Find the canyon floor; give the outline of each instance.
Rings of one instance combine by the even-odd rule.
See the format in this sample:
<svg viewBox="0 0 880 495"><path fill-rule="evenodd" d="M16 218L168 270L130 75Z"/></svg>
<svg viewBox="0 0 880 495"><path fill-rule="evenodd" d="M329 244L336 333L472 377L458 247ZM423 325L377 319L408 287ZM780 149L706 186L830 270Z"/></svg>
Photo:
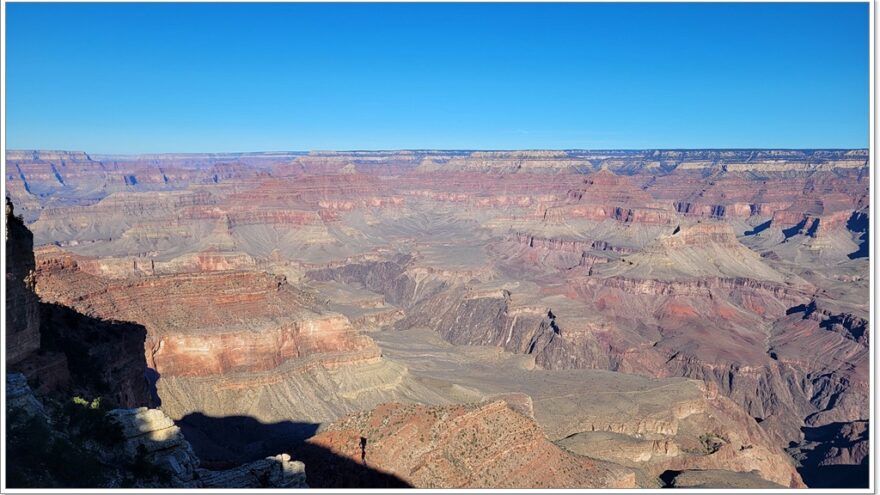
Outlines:
<svg viewBox="0 0 880 495"><path fill-rule="evenodd" d="M112 156L46 151L8 152L7 192L28 231L18 250L34 254L9 262L7 315L10 370L24 372L39 393L73 392L79 375L59 379L57 355L73 365L92 359L106 360L105 393L127 407L157 407L178 425L205 469L226 469L285 452L304 464L306 482L312 487L718 487L741 488L867 486L870 375L868 154L866 150L653 150L649 151L431 151ZM130 353L102 348L100 334L120 331Z"/></svg>

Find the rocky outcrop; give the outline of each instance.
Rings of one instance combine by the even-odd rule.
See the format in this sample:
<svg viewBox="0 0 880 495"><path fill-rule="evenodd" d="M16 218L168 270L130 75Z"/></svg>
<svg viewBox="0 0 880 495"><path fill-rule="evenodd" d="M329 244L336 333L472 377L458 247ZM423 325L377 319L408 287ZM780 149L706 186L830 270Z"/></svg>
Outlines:
<svg viewBox="0 0 880 495"><path fill-rule="evenodd" d="M512 270L525 269L533 271L537 269L570 270L576 269L589 274L594 266L608 262L617 254L629 253L634 251L630 248L612 245L605 241L596 241L576 239L540 237L523 233L518 233L502 240L490 247L491 251L507 264Z"/></svg>
<svg viewBox="0 0 880 495"><path fill-rule="evenodd" d="M410 307L443 294L445 290L452 287L456 288L469 281L492 279L492 270L480 269L465 269L453 268L449 269L421 264L411 256L402 254L395 254L388 257L348 260L326 267L315 268L308 271L307 275L311 280L332 281L355 285L383 295L389 303L405 307Z"/></svg>
<svg viewBox="0 0 880 495"><path fill-rule="evenodd" d="M754 473L742 473L720 470L689 470L685 471L672 471L668 472L666 484L667 488L712 489L722 488L733 489L778 489L787 487L765 480Z"/></svg>
<svg viewBox="0 0 880 495"><path fill-rule="evenodd" d="M283 488L287 489L304 488L310 488L307 484L304 463L297 461L292 461L288 454L281 454L264 459L251 462L236 468L220 471L199 470L198 474L202 487L222 489L231 488Z"/></svg>
<svg viewBox="0 0 880 495"><path fill-rule="evenodd" d="M858 343L867 347L869 343L868 321L864 318L845 312L836 313L832 310L819 308L816 301L812 299L811 303L790 307L786 314L802 314L803 319L809 319L819 323L820 328L837 333Z"/></svg>
<svg viewBox="0 0 880 495"><path fill-rule="evenodd" d="M112 410L108 414L111 421L120 426L124 439L121 447L126 461L130 463L146 463L170 476L169 486L192 488L307 488L303 462L292 461L288 454L281 454L225 470L207 470L199 467L200 461L176 424L158 409L139 408L135 409Z"/></svg>
<svg viewBox="0 0 880 495"><path fill-rule="evenodd" d="M807 433L808 444L800 448L801 452L808 451L810 456L819 457L818 466L851 465L866 465L869 453L869 426L868 421L857 421L847 423L835 423L823 427L810 429Z"/></svg>
<svg viewBox="0 0 880 495"><path fill-rule="evenodd" d="M130 463L140 462L155 466L171 476L170 485L186 487L196 485L195 476L199 461L174 422L159 410L143 407L136 409L118 409L110 411L108 415L111 422L119 426L124 439L121 447L125 460Z"/></svg>
<svg viewBox="0 0 880 495"><path fill-rule="evenodd" d="M570 424L555 443L573 452L629 467L649 478L663 480L665 472L674 471L715 469L740 473L753 473L765 480L788 487L802 487L803 483L793 460L789 458L770 435L741 408L710 385L700 385L702 396L682 393L670 382L662 386L654 384L655 389L643 390L639 401L647 402L638 410L622 413L612 393L606 395L609 404L598 405L590 410L578 411ZM657 392L664 396L664 407L652 408L650 395Z"/></svg>
<svg viewBox="0 0 880 495"><path fill-rule="evenodd" d="M6 372L6 407L10 410L20 411L26 417L40 416L45 417L46 413L42 403L36 399L31 390L24 375L17 373Z"/></svg>
<svg viewBox="0 0 880 495"><path fill-rule="evenodd" d="M746 278L761 281L783 282L784 276L770 266L756 253L738 241L730 225L719 222L703 222L694 224L677 226L670 234L659 236L638 252L621 258L618 262L599 267L592 273L604 278L615 277L633 279L644 279L661 281L690 279L689 282L699 283L699 279L716 278Z"/></svg>
<svg viewBox="0 0 880 495"><path fill-rule="evenodd" d="M571 454L550 443L534 421L514 411L502 400L485 404L439 407L396 404L384 404L371 411L348 416L335 422L309 441L310 445L319 446L351 462L362 464L398 477L402 481L419 488L538 488L543 487L566 488L632 488L636 486L635 473L618 466ZM307 466L316 466L316 474L308 476L318 484L332 476L335 469L318 458L306 458ZM343 487L351 480L327 480Z"/></svg>
<svg viewBox="0 0 880 495"><path fill-rule="evenodd" d="M51 445L51 455L74 455L82 458L59 459L46 463L33 459L31 453L11 458L12 486L34 488L53 486L67 486L72 483L85 488L117 488L121 487L158 488L307 488L303 463L291 460L289 454L282 454L224 470L217 471L200 468L200 461L176 424L160 410L143 407L134 409L115 409L103 414L99 401L83 402L85 410L76 413L77 403L73 409L52 407L51 415L39 399L34 396L23 375L11 373L7 375L6 406L10 417L6 434L12 454L16 454L30 441L32 449L39 449L41 444ZM65 467L56 467L58 462L72 464L91 471L100 470L100 474L70 471Z"/></svg>
<svg viewBox="0 0 880 495"><path fill-rule="evenodd" d="M657 202L629 177L616 175L607 169L603 169L585 179L580 187L569 191L565 201L545 209L543 216L544 220L550 222L564 222L568 219L579 218L596 221L609 220L625 223L667 225L675 222L677 215L672 206L667 203Z"/></svg>
<svg viewBox="0 0 880 495"><path fill-rule="evenodd" d="M574 253L578 254L591 251L608 251L616 253L627 254L633 252L633 249L624 247L616 246L602 240L584 240L541 237L520 232L511 235L511 240L529 247L545 249L549 251L561 251Z"/></svg>

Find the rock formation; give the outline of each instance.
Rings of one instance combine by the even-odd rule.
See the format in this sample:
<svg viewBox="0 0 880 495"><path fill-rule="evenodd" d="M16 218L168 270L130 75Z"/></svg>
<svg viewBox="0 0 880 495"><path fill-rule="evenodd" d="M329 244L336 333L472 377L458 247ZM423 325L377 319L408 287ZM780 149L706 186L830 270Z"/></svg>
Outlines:
<svg viewBox="0 0 880 495"><path fill-rule="evenodd" d="M8 363L15 364L40 347L40 317L39 300L33 290L33 273L34 269L33 246L33 235L24 225L21 219L15 215L13 206L7 197L5 210L6 222L5 240L6 244L6 328L10 329L7 333L6 359Z"/></svg>
<svg viewBox="0 0 880 495"><path fill-rule="evenodd" d="M410 485L421 488L539 488L543 487L566 488L584 487L601 488L631 488L636 486L635 474L618 466L565 452L548 441L534 421L510 409L504 401L497 401L492 403L431 408L417 405L384 404L369 412L348 416L335 422L309 441L310 445L319 446L341 456L348 461L363 464L398 477ZM334 465L317 456L306 460L310 466L314 465L318 479L333 477ZM340 486L351 486L352 480L332 480Z"/></svg>
<svg viewBox="0 0 880 495"><path fill-rule="evenodd" d="M113 371L134 368L104 348L79 345L70 330L88 317L89 335L129 331L126 350L139 340L161 410L188 429L198 411L212 418L253 417L265 424L319 424L391 401L440 405L484 399L484 387L453 380L434 382L404 355L386 356L385 332L429 329L450 344L484 347L519 355L536 373L604 370L660 379L683 377L699 380L728 399L763 432L767 452L789 448L808 484L820 485L828 466L849 466L864 485L861 427L868 419L869 361L868 150L419 151L113 156L41 151L9 151L9 195L34 234L38 263L15 260L6 304L21 333L14 337L17 366L30 377L41 375L41 389L64 388L64 370L87 360L111 363L90 380L118 384L113 397L128 406L147 405L134 373ZM673 486L759 486L753 476L785 486L798 486L788 469L744 475L761 467L720 447L712 461L646 461L632 468L640 482L659 479ZM621 451L639 457L677 440L630 438L577 430L566 433L597 452ZM278 452L238 445L213 446L198 428L192 434L194 448L247 452L252 462ZM538 413L538 425L549 433L557 428ZM34 286L45 302L37 307L28 291ZM689 449L699 449L699 433L688 437ZM37 339L56 343L33 352ZM70 383L84 384L81 371Z"/></svg>
<svg viewBox="0 0 880 495"><path fill-rule="evenodd" d="M122 446L123 458L129 463L144 462L171 475L170 486L193 488L251 488L255 487L290 488L307 488L303 462L291 461L289 454L281 454L225 470L214 471L199 468L200 461L193 452L189 443L183 436L178 426L161 411L156 409L139 408L114 410L107 413L111 421L120 426L124 439Z"/></svg>
<svg viewBox="0 0 880 495"><path fill-rule="evenodd" d="M70 411L58 411L50 418L41 402L34 396L23 375L9 372L7 379L6 405L10 416L6 434L13 455L19 449L28 449L23 457L30 457L33 449L39 450L39 443L51 445L51 455L78 455L83 459L58 459L43 466L36 466L26 458L13 459L9 466L12 487L41 488L84 483L87 488L152 487L201 488L307 488L303 462L291 461L289 454L282 454L221 471L200 469L200 462L174 422L159 410L143 407L135 409L115 409L105 413L95 410L97 402L87 405L86 414L92 415L90 420L103 426L84 437L81 424L77 433L63 428L64 422L70 427L71 418L65 417ZM101 472L93 474L52 470L55 462L70 463Z"/></svg>
<svg viewBox="0 0 880 495"><path fill-rule="evenodd" d="M255 271L221 270L123 278L93 275L89 259L51 250L38 253L37 290L44 300L69 307L97 319L115 318L141 324L147 333L138 351L154 379L163 410L177 421L195 412L216 417L248 415L269 423L284 420L325 421L340 414L396 398L406 398L419 394L419 386L406 383L406 370L382 360L381 351L370 338L354 329L346 316L328 311L315 296L288 283L284 276Z"/></svg>

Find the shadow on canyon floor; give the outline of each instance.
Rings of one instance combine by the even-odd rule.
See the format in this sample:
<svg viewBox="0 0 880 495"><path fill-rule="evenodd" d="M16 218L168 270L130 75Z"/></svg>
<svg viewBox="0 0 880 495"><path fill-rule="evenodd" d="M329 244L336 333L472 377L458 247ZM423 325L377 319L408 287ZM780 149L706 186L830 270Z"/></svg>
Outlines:
<svg viewBox="0 0 880 495"><path fill-rule="evenodd" d="M658 477L662 484L662 488L674 488L673 484L675 477L682 473L684 471L676 470L668 470L661 473Z"/></svg>
<svg viewBox="0 0 880 495"><path fill-rule="evenodd" d="M253 417L245 416L212 417L201 413L190 413L176 422L200 459L203 468L215 470L226 469L247 462L282 453L289 453L294 459L304 462L307 482L311 488L407 488L409 484L392 474L381 472L324 448L304 442L317 432L319 425L315 423L284 421L266 424Z"/></svg>
<svg viewBox="0 0 880 495"><path fill-rule="evenodd" d="M818 466L803 467L798 469L805 484L810 488L814 489L818 488L835 489L869 488L869 466L867 461L859 465L840 465Z"/></svg>
<svg viewBox="0 0 880 495"><path fill-rule="evenodd" d="M160 408L162 403L159 395L158 394L158 381L161 376L154 368L147 367L145 371L145 375L148 385L150 397L150 407L156 408Z"/></svg>
<svg viewBox="0 0 880 495"><path fill-rule="evenodd" d="M306 480L310 487L319 488L412 488L410 484L393 474L374 469L367 464L363 464L346 457L340 456L325 448L308 443L301 443L292 454L293 458L305 462Z"/></svg>
<svg viewBox="0 0 880 495"><path fill-rule="evenodd" d="M772 220L767 221L752 228L752 230L744 232L744 236L751 236L756 235L770 228Z"/></svg>
<svg viewBox="0 0 880 495"><path fill-rule="evenodd" d="M854 252L847 256L851 259L867 258L869 255L869 216L861 212L854 212L847 223L847 228L852 232L859 234L858 249Z"/></svg>
<svg viewBox="0 0 880 495"><path fill-rule="evenodd" d="M819 465L830 449L844 449L852 447L853 438L844 438L838 435L844 423L833 423L819 427L806 427L802 428L807 442L822 442L812 450L805 452L805 456L801 461L801 466L798 470L806 485L811 488L832 488L836 489L859 488L867 488L869 484L869 456L865 456L860 464ZM868 429L864 430L863 439L867 441Z"/></svg>

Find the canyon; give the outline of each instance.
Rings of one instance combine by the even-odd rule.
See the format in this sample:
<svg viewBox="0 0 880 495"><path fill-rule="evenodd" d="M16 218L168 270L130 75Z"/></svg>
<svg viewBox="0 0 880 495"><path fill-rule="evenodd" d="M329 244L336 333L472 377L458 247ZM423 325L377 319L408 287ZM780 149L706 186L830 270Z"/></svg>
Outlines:
<svg viewBox="0 0 880 495"><path fill-rule="evenodd" d="M6 161L7 209L7 370L23 373L37 398L69 394L108 398L128 412L110 412L115 418L146 417L172 431L173 455L187 461L185 486L199 472L198 486L258 486L240 468L251 464L276 486L458 488L867 487L870 373L869 162L868 150L412 151L383 151L106 156L69 151L8 151Z"/></svg>

